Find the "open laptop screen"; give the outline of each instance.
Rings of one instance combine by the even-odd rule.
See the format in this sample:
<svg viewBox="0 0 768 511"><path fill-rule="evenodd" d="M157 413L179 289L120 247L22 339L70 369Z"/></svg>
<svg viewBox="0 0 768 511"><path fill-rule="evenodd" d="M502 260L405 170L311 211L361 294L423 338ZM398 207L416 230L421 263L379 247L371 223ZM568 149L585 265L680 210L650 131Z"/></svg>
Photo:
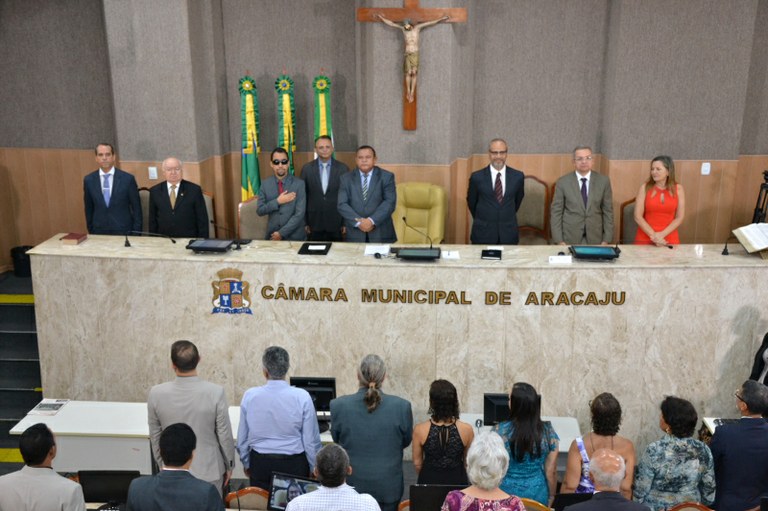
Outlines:
<svg viewBox="0 0 768 511"><path fill-rule="evenodd" d="M284 511L288 503L294 498L298 496L315 490L320 487L320 483L315 480L282 473L274 472L272 476L269 495L268 510L273 511Z"/></svg>
<svg viewBox="0 0 768 511"><path fill-rule="evenodd" d="M128 489L132 480L140 476L140 471L102 470L78 471L79 484L82 486L85 502L119 503L125 503L127 500Z"/></svg>

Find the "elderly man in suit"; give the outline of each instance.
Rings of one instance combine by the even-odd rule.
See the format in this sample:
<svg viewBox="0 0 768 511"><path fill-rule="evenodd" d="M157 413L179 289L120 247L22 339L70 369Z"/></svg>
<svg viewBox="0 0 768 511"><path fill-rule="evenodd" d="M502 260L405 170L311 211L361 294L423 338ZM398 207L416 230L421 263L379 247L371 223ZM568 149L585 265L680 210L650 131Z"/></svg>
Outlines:
<svg viewBox="0 0 768 511"><path fill-rule="evenodd" d="M651 511L648 506L627 499L620 492L621 483L625 476L626 470L625 462L622 456L610 449L597 449L590 458L590 477L594 483L595 491L594 496L588 501L566 507L566 511Z"/></svg>
<svg viewBox="0 0 768 511"><path fill-rule="evenodd" d="M160 436L159 445L164 467L157 475L140 477L132 481L128 491L127 504L128 511L221 511L225 510L222 498L212 485L193 476L190 472L196 446L196 436L191 427L183 423L175 423L165 428Z"/></svg>
<svg viewBox="0 0 768 511"><path fill-rule="evenodd" d="M474 172L470 177L467 198L467 202L473 221L470 239L473 244L519 244L519 233L516 215L524 196L524 177L523 173L506 165L508 147L506 141L497 138L492 140L489 145L490 164L483 169Z"/></svg>
<svg viewBox="0 0 768 511"><path fill-rule="evenodd" d="M303 166L301 173L301 179L305 182L307 199L306 214L306 229L309 241L342 241L342 218L337 209L338 196L341 176L349 172L349 168L343 163L332 157L334 149L330 136L322 135L315 140L315 151L319 157Z"/></svg>
<svg viewBox="0 0 768 511"><path fill-rule="evenodd" d="M353 242L393 243L397 241L392 216L396 206L396 190L394 174L376 166L376 153L373 147L366 145L359 147L356 153L356 169L342 176L338 198L338 211L343 218L347 234L346 241Z"/></svg>
<svg viewBox="0 0 768 511"><path fill-rule="evenodd" d="M84 207L88 232L92 234L126 235L133 231L142 231L142 213L138 189L134 176L114 167L116 157L113 146L108 143L99 143L95 148L96 159L99 169L85 176L84 181Z"/></svg>
<svg viewBox="0 0 768 511"><path fill-rule="evenodd" d="M593 156L591 148L580 145L573 150L574 173L563 175L556 183L550 218L552 242L558 244L574 244L607 245L612 241L614 224L611 186L609 178L593 171Z"/></svg>
<svg viewBox="0 0 768 511"><path fill-rule="evenodd" d="M768 497L768 425L763 417L768 410L768 387L754 380L748 380L734 393L741 418L738 423L721 425L717 427L711 440L710 445L714 463L716 488L714 507L717 511L741 511L759 507L761 497Z"/></svg>
<svg viewBox="0 0 768 511"><path fill-rule="evenodd" d="M22 434L19 441L19 449L25 464L21 470L0 477L0 510L69 511L84 511L86 508L82 489L80 485L57 474L51 467L57 452L57 448L54 435L44 423L38 423L26 429Z"/></svg>
<svg viewBox="0 0 768 511"><path fill-rule="evenodd" d="M306 240L305 225L306 195L304 182L300 179L288 174L289 157L287 151L282 148L275 148L270 155L270 163L275 175L263 181L258 195L257 214L261 216L269 215L266 239L275 241L284 240Z"/></svg>
<svg viewBox="0 0 768 511"><path fill-rule="evenodd" d="M175 380L157 385L151 388L147 402L150 439L154 457L159 466L162 461L160 440L163 429L171 424L182 422L189 425L195 433L199 444L190 468L191 473L196 477L212 484L221 495L235 466L235 450L233 436L229 418L227 401L223 387L210 383L199 378L196 369L200 359L198 349L191 341L181 340L173 343L171 350L172 367L176 375Z"/></svg>
<svg viewBox="0 0 768 511"><path fill-rule="evenodd" d="M161 167L167 180L154 186L150 190L149 205L149 232L163 234L172 237L195 238L207 238L209 233L209 221L202 190L198 185L183 179L183 164L179 159L170 157L164 160Z"/></svg>

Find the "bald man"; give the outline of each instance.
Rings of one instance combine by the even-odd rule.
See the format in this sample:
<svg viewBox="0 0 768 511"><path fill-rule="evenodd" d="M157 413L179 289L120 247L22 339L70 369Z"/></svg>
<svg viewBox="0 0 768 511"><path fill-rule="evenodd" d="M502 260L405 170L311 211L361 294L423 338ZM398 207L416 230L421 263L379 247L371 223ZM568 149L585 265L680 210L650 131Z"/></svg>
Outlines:
<svg viewBox="0 0 768 511"><path fill-rule="evenodd" d="M172 237L187 238L208 238L209 228L209 221L201 187L183 179L183 164L179 159L171 157L164 160L162 164L162 168L166 181L153 186L150 190L149 211L149 231L153 233L162 234Z"/></svg>
<svg viewBox="0 0 768 511"><path fill-rule="evenodd" d="M626 468L624 459L617 452L607 449L599 449L594 451L589 461L590 477L594 483L595 491L594 496L588 501L566 507L565 511L650 511L650 507L627 499L620 494L620 486L625 476Z"/></svg>

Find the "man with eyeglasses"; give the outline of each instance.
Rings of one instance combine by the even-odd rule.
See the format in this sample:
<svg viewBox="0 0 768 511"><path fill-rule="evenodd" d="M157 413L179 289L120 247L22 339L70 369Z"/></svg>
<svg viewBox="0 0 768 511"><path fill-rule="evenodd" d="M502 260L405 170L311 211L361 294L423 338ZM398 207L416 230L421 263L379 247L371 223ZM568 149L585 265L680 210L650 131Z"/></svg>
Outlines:
<svg viewBox="0 0 768 511"><path fill-rule="evenodd" d="M563 176L557 181L551 207L550 220L552 242L556 244L585 245L610 244L613 238L613 213L611 184L609 178L593 171L594 160L591 147L577 146L573 152L574 172Z"/></svg>
<svg viewBox="0 0 768 511"><path fill-rule="evenodd" d="M473 221L470 239L473 244L503 244L516 245L519 241L519 232L516 214L524 198L524 173L506 165L508 150L507 144L502 138L492 139L489 145L489 154L490 164L483 169L475 171L470 177L467 196L467 202Z"/></svg>
<svg viewBox="0 0 768 511"><path fill-rule="evenodd" d="M768 412L768 387L754 380L747 380L734 394L741 417L738 423L720 425L716 429L710 443L714 463L716 487L714 507L717 511L742 511L759 507L761 497L768 497L768 424L762 416Z"/></svg>
<svg viewBox="0 0 768 511"><path fill-rule="evenodd" d="M183 164L179 159L171 157L164 160L161 166L166 180L150 188L148 227L150 232L172 237L189 238L209 238L209 219L201 187L196 184L183 179Z"/></svg>
<svg viewBox="0 0 768 511"><path fill-rule="evenodd" d="M275 241L286 240L300 241L306 239L305 224L306 198L304 181L288 173L289 157L287 151L282 148L276 148L271 152L270 163L275 175L263 181L258 195L257 214L261 216L268 215L266 239Z"/></svg>

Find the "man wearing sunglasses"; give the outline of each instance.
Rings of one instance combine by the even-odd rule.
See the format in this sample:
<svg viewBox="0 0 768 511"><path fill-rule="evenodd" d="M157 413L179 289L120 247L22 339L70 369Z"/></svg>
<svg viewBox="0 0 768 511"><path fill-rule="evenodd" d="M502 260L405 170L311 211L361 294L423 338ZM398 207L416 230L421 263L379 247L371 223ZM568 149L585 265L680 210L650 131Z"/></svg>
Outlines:
<svg viewBox="0 0 768 511"><path fill-rule="evenodd" d="M269 215L266 239L275 241L284 240L291 240L298 241L306 239L305 224L306 195L304 182L300 179L288 174L289 157L287 151L282 148L276 148L271 152L270 163L275 176L266 179L262 184L258 196L257 215L262 216Z"/></svg>

